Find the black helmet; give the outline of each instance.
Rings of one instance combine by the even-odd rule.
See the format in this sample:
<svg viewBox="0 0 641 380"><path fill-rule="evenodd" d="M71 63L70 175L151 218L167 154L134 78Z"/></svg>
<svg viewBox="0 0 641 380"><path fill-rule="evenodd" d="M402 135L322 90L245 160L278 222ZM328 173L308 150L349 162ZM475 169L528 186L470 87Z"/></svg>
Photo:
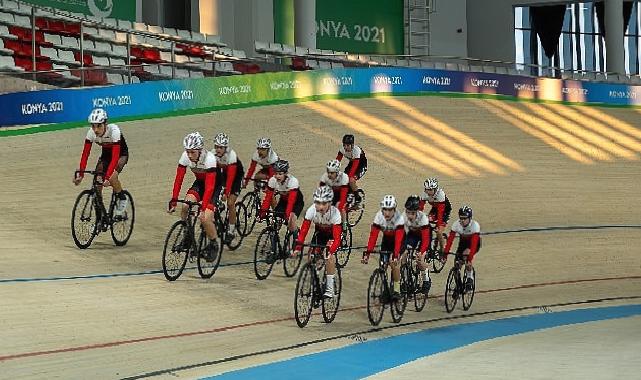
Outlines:
<svg viewBox="0 0 641 380"><path fill-rule="evenodd" d="M464 206L462 206L459 210L459 217L472 218L473 214L473 211L471 207L466 205Z"/></svg>
<svg viewBox="0 0 641 380"><path fill-rule="evenodd" d="M277 160L273 165L274 171L276 172L280 172L287 173L289 169L289 162L285 160Z"/></svg>
<svg viewBox="0 0 641 380"><path fill-rule="evenodd" d="M347 134L343 136L342 143L348 145L353 145L355 140L354 137L354 135L348 134Z"/></svg>
<svg viewBox="0 0 641 380"><path fill-rule="evenodd" d="M405 208L410 211L419 211L420 199L417 195L412 195L407 198L407 199L405 203Z"/></svg>

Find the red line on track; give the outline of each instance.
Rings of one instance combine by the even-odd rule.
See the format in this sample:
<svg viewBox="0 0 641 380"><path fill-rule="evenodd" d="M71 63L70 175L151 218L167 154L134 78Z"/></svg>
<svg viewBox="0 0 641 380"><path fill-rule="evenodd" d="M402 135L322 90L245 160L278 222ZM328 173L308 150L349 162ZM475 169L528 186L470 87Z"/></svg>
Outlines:
<svg viewBox="0 0 641 380"><path fill-rule="evenodd" d="M284 317L282 318L252 322L235 325L226 326L212 329L173 334L148 337L87 345L57 349L53 350L37 351L0 356L0 362L16 359L70 352L84 351L93 349L108 348L123 345L139 343L160 340L186 337L216 333L269 324L286 321L293 320L295 317ZM557 285L575 284L589 282L641 279L641 276L625 276L623 277L612 277L561 281L520 285L512 287L483 290L478 291L477 293L489 293L533 288ZM366 308L366 305L340 309L340 311L348 311ZM441 298L444 296L435 296L429 298Z"/></svg>

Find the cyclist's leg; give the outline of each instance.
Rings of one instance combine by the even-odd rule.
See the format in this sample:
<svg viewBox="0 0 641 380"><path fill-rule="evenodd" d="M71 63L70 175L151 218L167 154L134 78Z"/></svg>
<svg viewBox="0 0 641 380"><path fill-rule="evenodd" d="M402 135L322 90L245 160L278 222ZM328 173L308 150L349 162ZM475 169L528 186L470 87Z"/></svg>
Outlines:
<svg viewBox="0 0 641 380"><path fill-rule="evenodd" d="M207 236L210 240L217 240L217 233L215 224L213 220L214 218L214 207L211 203L203 212L205 220L201 219L201 223L205 232Z"/></svg>
<svg viewBox="0 0 641 380"><path fill-rule="evenodd" d="M122 192L123 188L122 184L119 178L119 174L121 173L128 161L128 155L120 156L116 165L116 167L110 178L110 182L115 196L117 201L116 206L116 212L122 213L125 211L127 199Z"/></svg>
<svg viewBox="0 0 641 380"><path fill-rule="evenodd" d="M186 195L184 199L185 201L194 202L200 202L204 191L204 185L203 181L195 180L192 184ZM182 220L186 220L188 216L189 206L183 203L181 211L181 216Z"/></svg>

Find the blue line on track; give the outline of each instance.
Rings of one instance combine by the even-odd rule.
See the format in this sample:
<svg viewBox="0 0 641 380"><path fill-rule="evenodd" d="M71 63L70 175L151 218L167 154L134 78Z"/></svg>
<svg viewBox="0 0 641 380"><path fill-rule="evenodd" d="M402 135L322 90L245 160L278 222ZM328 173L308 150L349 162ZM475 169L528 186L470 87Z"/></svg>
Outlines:
<svg viewBox="0 0 641 380"><path fill-rule="evenodd" d="M421 358L486 340L568 325L641 315L641 305L631 305L591 308L521 316L488 321L460 324L424 330L350 345L342 348L296 357L286 360L229 372L213 377L208 377L203 379L235 379L258 378L263 380L296 378L309 379L321 378L344 379L356 379L366 377L407 363ZM331 367L331 375L326 371Z"/></svg>
<svg viewBox="0 0 641 380"><path fill-rule="evenodd" d="M82 275L53 277L0 279L0 284L7 283L18 283L39 282L50 281L73 280L80 280L140 276L162 274L162 270L151 270L149 271L100 274ZM558 231L581 230L616 229L620 228L627 229L641 229L641 225L596 225L592 226L560 226L538 227L508 230L494 231L482 233L482 235L495 235L519 233L534 232L547 232ZM240 262L221 264L220 267L236 266L253 264L253 261ZM352 247L352 249L363 249L366 247ZM195 269L195 267L185 268L188 269Z"/></svg>

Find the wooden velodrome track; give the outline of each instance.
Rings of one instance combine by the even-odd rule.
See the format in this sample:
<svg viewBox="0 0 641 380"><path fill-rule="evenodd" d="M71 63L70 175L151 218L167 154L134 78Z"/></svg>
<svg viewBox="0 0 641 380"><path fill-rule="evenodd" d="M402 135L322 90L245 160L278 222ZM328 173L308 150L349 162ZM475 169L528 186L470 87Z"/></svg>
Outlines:
<svg viewBox="0 0 641 380"><path fill-rule="evenodd" d="M462 321L456 316L467 315L466 321L537 312L537 306L578 303L598 299L608 304L638 302L641 292L640 228L567 229L485 235L481 253L477 256L478 292L471 311L446 314L440 298L431 299L423 312L408 311L401 322L425 322L372 331L365 311L367 281L375 264L363 266L354 254L343 274L344 291L336 321L326 326L316 314L306 329L299 329L293 319L294 279L286 279L278 266L267 281L256 281L251 265L231 265L251 261L257 231L235 252L224 252L223 265L209 282L201 280L193 270L171 284L159 273L163 238L176 217L164 213L185 133L198 130L210 139L220 130L230 134L233 147L247 166L257 136L271 136L276 151L292 163L292 172L300 181L308 204L326 162L335 156L342 134L352 132L366 152L370 168L362 183L369 197L364 221L355 229L355 245L363 245L380 196L391 192L401 199L420 191L425 177L438 175L456 210L464 202L472 205L484 233L553 226L640 225L641 115L639 110L541 104L428 96L342 101L335 100L224 111L209 114L121 123L130 151L130 161L120 178L136 200L137 215L134 233L127 247L115 248L108 235L100 235L88 250L77 250L70 236L70 213L76 194L90 182L74 187L70 181L78 163L86 128L0 139L0 256L0 378L124 378L128 377L193 378L385 336ZM446 274L434 275L433 295L442 296ZM393 327L387 312L380 327ZM98 150L94 147L90 162L95 162ZM188 174L183 189L192 182Z"/></svg>

